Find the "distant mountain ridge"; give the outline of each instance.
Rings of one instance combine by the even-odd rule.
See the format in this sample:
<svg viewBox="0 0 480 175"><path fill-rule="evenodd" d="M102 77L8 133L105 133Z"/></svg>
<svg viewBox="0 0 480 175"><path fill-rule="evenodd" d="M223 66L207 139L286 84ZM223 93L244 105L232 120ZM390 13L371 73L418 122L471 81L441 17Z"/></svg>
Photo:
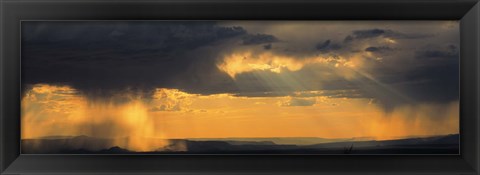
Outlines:
<svg viewBox="0 0 480 175"><path fill-rule="evenodd" d="M451 134L451 135L427 137L425 138L415 138L378 141L374 140L360 141L339 139L337 142L329 142L305 145L301 144L278 144L280 138L247 138L242 141L229 138L220 140L174 139L169 139L169 145L154 151L139 153L152 154L163 154L178 153L183 154L187 153L198 154L274 154L458 154L459 150L459 134ZM86 136L62 137L55 136L42 139L26 139L22 140L22 153L27 154L136 154L140 152L137 152L125 149L113 144L113 139L106 139L90 137ZM289 138L283 141L287 143L297 138ZM269 139L269 141L263 141L260 139Z"/></svg>
<svg viewBox="0 0 480 175"><path fill-rule="evenodd" d="M231 137L233 138L196 138L188 139L186 140L195 141L210 141L214 140L217 141L238 142L260 142L264 141L271 142L275 144L283 144L304 145L309 145L314 144L327 143L345 141L357 141L372 140L374 139L369 137L349 138L342 138L332 139L328 138L312 137L283 137L261 138L237 138Z"/></svg>

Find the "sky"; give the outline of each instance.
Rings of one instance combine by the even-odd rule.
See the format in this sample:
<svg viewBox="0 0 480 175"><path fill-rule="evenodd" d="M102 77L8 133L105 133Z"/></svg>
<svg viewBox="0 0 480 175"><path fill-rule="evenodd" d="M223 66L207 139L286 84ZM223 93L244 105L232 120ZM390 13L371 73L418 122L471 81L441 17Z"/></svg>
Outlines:
<svg viewBox="0 0 480 175"><path fill-rule="evenodd" d="M122 137L163 138L285 137L307 137L340 138L367 137L378 139L387 139L425 135L439 135L459 133L459 21L23 21L22 29L22 138L33 138L58 135L83 135L112 138Z"/></svg>

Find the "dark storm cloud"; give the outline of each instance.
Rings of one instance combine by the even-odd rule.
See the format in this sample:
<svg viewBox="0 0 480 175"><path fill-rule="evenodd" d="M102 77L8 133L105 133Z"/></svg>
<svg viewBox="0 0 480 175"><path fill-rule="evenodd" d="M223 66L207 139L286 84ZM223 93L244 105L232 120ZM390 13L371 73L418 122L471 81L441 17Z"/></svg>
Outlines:
<svg viewBox="0 0 480 175"><path fill-rule="evenodd" d="M209 89L211 82L206 82L205 79L215 79L227 90L231 90L233 86L229 77L218 71L215 66L216 53L200 50L210 46L217 46L219 42L239 36L245 35L246 31L240 27L224 27L218 26L213 22L175 22L163 21L161 22L24 22L22 28L22 79L24 84L44 83L61 84L68 84L86 93L101 94L105 92L121 91L128 87L132 91L142 91L158 87L188 88L195 84L199 89Z"/></svg>
<svg viewBox="0 0 480 175"><path fill-rule="evenodd" d="M236 96L257 97L277 97L281 96L304 97L327 96L331 98L370 98L375 100L385 111L390 112L396 107L400 105L426 103L447 103L458 99L458 55L455 59L449 58L440 58L434 61L426 59L416 59L415 65L408 65L408 58L399 57L395 63L373 61L374 65L368 70L373 77L369 77L360 72L352 70L350 73L357 78L347 79L334 72L337 69L330 66L317 64L307 65L302 69L293 72L287 71L280 73L275 73L267 71L258 71L248 72L237 75L235 82L240 91ZM374 49L370 48L371 51L388 50L385 46L379 46ZM422 53L432 49L417 50L409 50L410 54L417 52ZM322 93L302 93L298 94L298 92L318 91L322 89ZM391 66L398 69L393 69L385 66L384 64Z"/></svg>
<svg viewBox="0 0 480 175"><path fill-rule="evenodd" d="M389 69L375 69L374 71L378 81L389 86L387 90L391 92L379 93L371 92L372 96L378 99L385 108L387 110L391 110L396 106L403 104L413 104L426 102L433 103L446 103L460 99L459 98L459 54L455 45L449 45L445 47L423 48L413 52L415 56L415 65L410 65L408 71L397 72L397 70ZM377 94L396 94L404 97L400 98L391 98L391 96L383 96ZM406 65L406 63L396 63L400 65ZM381 88L376 89L381 90Z"/></svg>
<svg viewBox="0 0 480 175"><path fill-rule="evenodd" d="M368 47L364 50L368 52L381 52L390 51L393 49L387 46L381 46L377 47L371 46L373 47Z"/></svg>
<svg viewBox="0 0 480 175"><path fill-rule="evenodd" d="M353 36L357 39L370 38L377 37L385 34L386 32L385 30L381 29L370 29L368 30L356 30L352 32Z"/></svg>
<svg viewBox="0 0 480 175"><path fill-rule="evenodd" d="M242 44L245 45L250 45L263 44L267 43L278 42L279 40L279 39L272 35L264 34L251 34L247 35L242 38L243 42Z"/></svg>
<svg viewBox="0 0 480 175"><path fill-rule="evenodd" d="M451 43L455 41L436 41L436 36L413 33L380 28L348 31L346 36L340 36L334 39L322 40L315 40L302 46L303 50L288 42L279 43L272 50L272 43L280 41L276 36L267 34L251 34L242 27L230 27L220 26L213 22L177 22L163 21L161 22L24 22L22 28L22 80L24 84L46 83L71 85L80 91L92 96L107 95L125 91L142 93L148 96L152 94L154 88L175 88L189 93L202 94L231 93L237 96L256 97L272 97L285 96L300 97L327 96L333 98L373 98L388 111L401 104L413 104L419 102L428 102L443 103L458 99L458 45L438 46L438 43ZM381 62L373 60L364 60L368 71L375 79L355 71L348 72L354 79L348 79L338 74L335 66L319 64L307 64L301 70L291 71L286 70L279 73L263 70L239 73L234 79L217 68L219 55L225 50L233 51L240 41L243 49L253 48L278 54L282 51L294 58L301 58L306 55L312 56L321 52L348 57L352 54L361 54L362 49L367 52L378 53L396 50L416 43L412 41L399 42L394 48L383 44L367 45L356 45L355 40L372 39L386 37L394 39L425 39L431 46L415 45L400 52L389 52ZM319 91L323 92L312 94L296 94L293 92ZM288 37L281 39L289 42ZM347 42L341 43L342 37Z"/></svg>
<svg viewBox="0 0 480 175"><path fill-rule="evenodd" d="M449 46L439 47L435 49L428 48L422 51L416 51L416 58L424 63L423 65L409 72L405 73L405 77L412 82L421 82L419 83L402 87L405 91L410 93L419 100L438 101L447 101L454 100L459 98L459 60L460 56L456 45L447 45Z"/></svg>
<svg viewBox="0 0 480 175"><path fill-rule="evenodd" d="M381 29L376 28L372 29L360 30L355 30L349 35L344 38L344 42L350 42L357 39L364 39L380 37L386 37L394 39L419 39L423 38L432 37L433 35L424 34L416 33L404 33L391 30L387 29Z"/></svg>
<svg viewBox="0 0 480 175"><path fill-rule="evenodd" d="M459 99L459 74L458 63L453 62L449 63L444 63L433 65L425 65L414 69L401 75L394 75L394 80L388 80L392 77L379 77L379 82L389 82L382 86L378 86L377 82L365 79L362 86L358 86L364 95L375 99L387 112L391 112L395 107L406 104L413 105L424 103L437 103L442 104L451 102ZM387 74L392 72L383 72Z"/></svg>
<svg viewBox="0 0 480 175"><path fill-rule="evenodd" d="M327 53L328 52L341 49L343 47L340 45L335 43L331 43L331 40L328 40L321 42L316 45L315 48L320 51L323 52Z"/></svg>
<svg viewBox="0 0 480 175"><path fill-rule="evenodd" d="M441 58L454 59L459 57L459 53L458 48L454 45L449 45L443 48L430 48L425 50L419 51L416 52L416 58L421 59L437 58Z"/></svg>
<svg viewBox="0 0 480 175"><path fill-rule="evenodd" d="M409 84L399 85L399 88L414 99L418 101L441 102L446 102L456 100L458 100L459 96L459 67L458 63L453 63L451 64L446 64L434 66L427 66L420 69L415 70L406 74L406 78L412 82Z"/></svg>
<svg viewBox="0 0 480 175"><path fill-rule="evenodd" d="M270 50L272 48L272 44L267 44L262 47L266 50Z"/></svg>

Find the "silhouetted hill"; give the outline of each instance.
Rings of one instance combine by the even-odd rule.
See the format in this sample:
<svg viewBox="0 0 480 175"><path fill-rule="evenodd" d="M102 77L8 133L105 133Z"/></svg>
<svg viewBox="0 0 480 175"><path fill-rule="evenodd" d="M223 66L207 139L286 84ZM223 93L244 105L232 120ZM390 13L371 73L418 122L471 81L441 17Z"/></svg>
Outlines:
<svg viewBox="0 0 480 175"><path fill-rule="evenodd" d="M140 152L147 154L167 154L171 153L182 154L249 154L255 154L259 153L264 154L459 154L459 134L419 138L414 138L377 141L373 140L369 141L343 141L331 143L326 143L306 145L282 144L277 144L272 141L252 141L224 140L220 141L216 140L205 141L182 139L173 139L169 140L169 145L152 152ZM110 139L93 138L86 136L75 137L55 139L50 138L46 139L28 139L22 140L22 153L31 154L41 153L46 154L133 154L139 153L122 148L112 144L114 140Z"/></svg>
<svg viewBox="0 0 480 175"><path fill-rule="evenodd" d="M356 141L373 140L373 139L368 137L350 138L344 138L332 139L328 138L308 137L283 137L261 138L237 138L233 137L231 138L201 138L189 139L187 140L194 141L213 141L211 140L229 142L235 144L235 142L238 144L242 144L247 143L249 142L253 144L257 144L260 142L267 142L279 145L310 145L314 144L327 143L347 141Z"/></svg>
<svg viewBox="0 0 480 175"><path fill-rule="evenodd" d="M312 148L331 148L344 147L348 145L354 144L355 148L368 147L391 146L406 146L410 145L414 146L423 145L440 145L444 144L451 145L459 145L459 134L454 134L452 135L441 136L437 136L422 138L413 138L393 140L375 141L376 140L368 141L346 142L339 142L331 143L317 144L306 146Z"/></svg>

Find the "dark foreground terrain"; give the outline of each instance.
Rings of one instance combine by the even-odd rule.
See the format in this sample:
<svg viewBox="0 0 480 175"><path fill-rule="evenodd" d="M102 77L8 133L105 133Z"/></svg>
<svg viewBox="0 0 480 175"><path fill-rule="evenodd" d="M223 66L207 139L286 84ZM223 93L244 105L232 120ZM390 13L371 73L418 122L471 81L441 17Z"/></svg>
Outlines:
<svg viewBox="0 0 480 175"><path fill-rule="evenodd" d="M22 140L22 153L25 154L140 154L239 154L459 154L459 134L429 137L378 141L374 140L339 140L316 144L279 144L283 138L276 138L269 141L267 137L263 140L228 139L214 140L200 140L178 139L169 140L169 145L156 151L148 152L137 152L128 150L111 144L113 141L109 139L92 138L87 136L67 137L53 137L37 139L26 139ZM294 138L288 138L288 142Z"/></svg>

